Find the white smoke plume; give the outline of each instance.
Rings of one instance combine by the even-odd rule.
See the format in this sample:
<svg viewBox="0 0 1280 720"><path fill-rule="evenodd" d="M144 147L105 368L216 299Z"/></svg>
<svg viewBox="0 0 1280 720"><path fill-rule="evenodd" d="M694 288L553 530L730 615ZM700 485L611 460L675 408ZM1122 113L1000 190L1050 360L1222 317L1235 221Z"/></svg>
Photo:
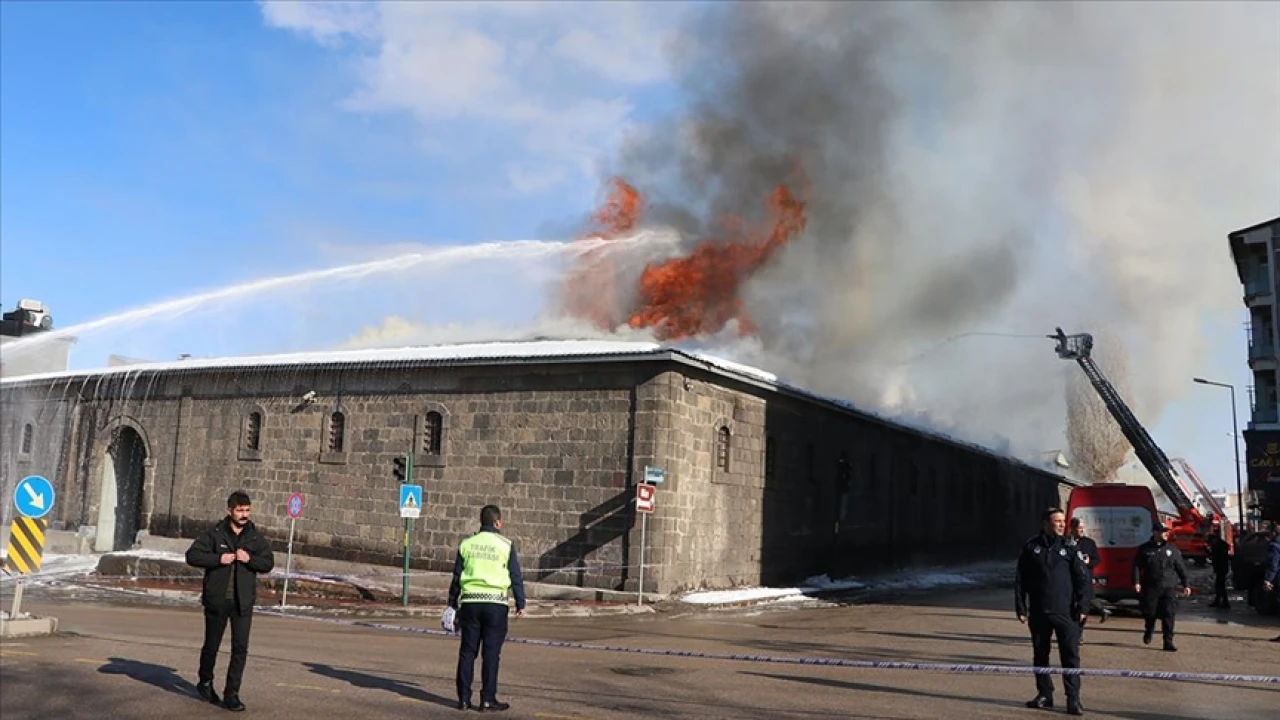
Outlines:
<svg viewBox="0 0 1280 720"><path fill-rule="evenodd" d="M626 177L653 201L657 218L699 238L703 221L729 212L751 216L768 190L799 166L813 184L809 230L747 285L748 312L762 329L758 342L725 344L723 353L754 361L804 386L883 410L901 408L1026 457L1062 445L1065 417L1063 374L1080 370L1056 357L1047 333L1088 331L1087 318L1107 318L1133 360L1133 399L1148 426L1184 391L1205 351L1203 326L1239 313L1240 290L1225 238L1228 231L1277 215L1280 179L1280 4L843 3L766 5L717 3L687 27L673 62L686 100L678 115L634 134L602 174Z"/></svg>
<svg viewBox="0 0 1280 720"><path fill-rule="evenodd" d="M1132 446L1090 381L1081 372L1068 374L1066 389L1067 417L1067 438L1071 464L1075 467L1079 479L1095 483L1116 481L1116 474L1132 450ZM1095 363L1108 379L1113 387L1134 413L1141 416L1141 408L1133 406L1128 357L1121 339L1103 326L1098 326L1099 331L1094 333L1095 349L1091 354Z"/></svg>

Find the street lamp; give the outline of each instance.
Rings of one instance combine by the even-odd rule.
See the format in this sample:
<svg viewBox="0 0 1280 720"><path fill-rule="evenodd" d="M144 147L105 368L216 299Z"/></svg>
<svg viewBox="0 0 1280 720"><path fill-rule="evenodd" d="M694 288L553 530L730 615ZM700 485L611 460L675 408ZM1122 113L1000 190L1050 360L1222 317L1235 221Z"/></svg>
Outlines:
<svg viewBox="0 0 1280 720"><path fill-rule="evenodd" d="M1243 512L1244 500L1242 489L1239 450L1239 442L1235 395L1233 385L1209 380L1197 377L1193 379L1195 383L1225 388L1229 390L1231 395L1231 404L1233 424L1233 445L1235 453L1235 468L1237 484L1237 504L1239 523L1239 529L1244 530L1244 516Z"/></svg>

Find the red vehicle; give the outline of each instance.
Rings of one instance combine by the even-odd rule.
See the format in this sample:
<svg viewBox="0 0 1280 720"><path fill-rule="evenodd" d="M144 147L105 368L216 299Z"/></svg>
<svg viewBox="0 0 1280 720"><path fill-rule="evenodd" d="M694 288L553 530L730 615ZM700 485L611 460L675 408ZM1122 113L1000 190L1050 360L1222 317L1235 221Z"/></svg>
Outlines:
<svg viewBox="0 0 1280 720"><path fill-rule="evenodd" d="M1110 602L1138 597L1133 589L1132 570L1138 547L1150 539L1153 526L1159 519L1154 497L1150 489L1142 485L1110 484L1097 484L1074 488L1069 497L1067 511L1068 522L1077 516L1083 520L1088 533L1098 546L1100 558L1093 575L1094 594L1099 599Z"/></svg>

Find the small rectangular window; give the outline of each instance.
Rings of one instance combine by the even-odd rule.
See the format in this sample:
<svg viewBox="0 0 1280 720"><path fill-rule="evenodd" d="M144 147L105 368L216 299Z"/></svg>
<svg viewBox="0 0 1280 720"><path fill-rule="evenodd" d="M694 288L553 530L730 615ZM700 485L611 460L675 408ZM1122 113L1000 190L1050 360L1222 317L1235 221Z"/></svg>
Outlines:
<svg viewBox="0 0 1280 720"><path fill-rule="evenodd" d="M262 414L258 411L254 411L249 413L246 419L245 446L247 450L259 450L262 418Z"/></svg>
<svg viewBox="0 0 1280 720"><path fill-rule="evenodd" d="M342 452L344 445L345 421L344 414L340 411L336 411L330 414L328 440L328 450L331 452Z"/></svg>

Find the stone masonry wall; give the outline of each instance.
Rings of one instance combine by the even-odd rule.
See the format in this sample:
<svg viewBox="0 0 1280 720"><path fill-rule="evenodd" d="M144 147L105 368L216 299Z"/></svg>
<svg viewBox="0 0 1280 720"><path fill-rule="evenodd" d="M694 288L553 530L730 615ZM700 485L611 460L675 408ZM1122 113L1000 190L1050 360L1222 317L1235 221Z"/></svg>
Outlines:
<svg viewBox="0 0 1280 720"><path fill-rule="evenodd" d="M1036 531L1040 509L1059 502L1059 481L1053 475L812 399L796 397L670 362L333 368L269 367L249 371L128 372L53 387L4 385L4 466L8 474L56 466L57 518L69 527L95 525L136 498L101 496L112 441L126 427L137 433L145 447L139 528L161 536L192 537L223 515L227 493L243 487L254 499L256 522L282 550L289 530L284 506L291 492L304 493L307 507L297 524L296 553L399 566L404 560L393 458L413 450L415 482L425 487L423 517L413 524L412 568L448 571L459 540L476 529L481 505L500 504L528 579L614 589L637 590L641 532L634 506L635 485L649 464L667 471L646 533L645 590L665 593L691 588L796 582L816 573L859 574L927 564L1011 558L1022 539ZM29 460L11 458L15 406L41 419ZM334 413L342 413L342 447L329 448ZM728 464L722 467L720 429L728 430ZM249 442L252 413L258 413L258 447ZM426 439L439 418L439 453Z"/></svg>
<svg viewBox="0 0 1280 720"><path fill-rule="evenodd" d="M663 565L664 590L797 582L815 574L856 575L923 565L1013 558L1024 539L1038 530L1040 510L1059 503L1059 478L1032 468L843 409L731 382L693 370L662 375L661 426L656 431L670 487L659 490L659 508L653 519L663 534L652 554ZM722 467L717 445L721 427L729 430L728 468Z"/></svg>
<svg viewBox="0 0 1280 720"><path fill-rule="evenodd" d="M121 426L136 429L147 447L142 528L156 534L192 537L223 514L227 493L243 487L254 499L256 523L282 546L289 527L284 507L291 492L305 493L306 507L295 537L295 552L352 560L400 564L404 523L397 514L398 482L393 476L393 457L415 449L415 482L424 486L424 515L414 523L411 565L418 569L450 570L458 541L478 528L479 507L492 502L502 506L508 532L516 541L527 578L611 588L626 585L632 513L628 483L633 396L653 368L604 365L601 369L562 367L547 369L488 368L411 370L281 371L169 374L139 382L120 376L92 385L85 400L68 402L80 419L70 444L79 456L66 481L70 494L84 500L60 506L75 525L93 525L99 516L102 478L110 440ZM425 448L425 417L434 411L444 419L440 453ZM327 449L333 412L343 413L342 450ZM250 412L261 413L259 449L247 448L247 422ZM317 392L314 403L299 402L308 389Z"/></svg>

